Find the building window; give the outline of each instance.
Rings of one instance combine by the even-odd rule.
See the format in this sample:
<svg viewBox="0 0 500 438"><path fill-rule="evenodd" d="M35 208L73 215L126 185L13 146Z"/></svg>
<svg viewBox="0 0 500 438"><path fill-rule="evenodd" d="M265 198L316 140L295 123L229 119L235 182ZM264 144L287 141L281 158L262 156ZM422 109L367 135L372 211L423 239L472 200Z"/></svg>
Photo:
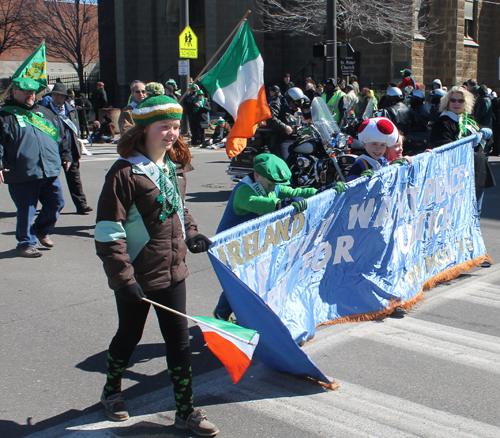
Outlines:
<svg viewBox="0 0 500 438"><path fill-rule="evenodd" d="M465 20L464 25L464 37L474 39L475 30L474 9L474 0L465 0L465 12L464 16Z"/></svg>

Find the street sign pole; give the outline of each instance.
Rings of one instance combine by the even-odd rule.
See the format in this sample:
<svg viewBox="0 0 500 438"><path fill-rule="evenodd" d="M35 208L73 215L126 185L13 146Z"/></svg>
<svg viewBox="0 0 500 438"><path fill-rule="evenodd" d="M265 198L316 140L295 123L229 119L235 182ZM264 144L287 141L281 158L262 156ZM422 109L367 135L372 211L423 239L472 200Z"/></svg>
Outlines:
<svg viewBox="0 0 500 438"><path fill-rule="evenodd" d="M180 31L186 28L189 24L189 0L181 1L181 9L180 13L181 21ZM190 71L190 61L191 60L187 59L187 71L185 76L180 76L181 80L180 79L181 87L185 93L188 89L189 85ZM185 113L181 122L181 134L186 135L189 133L188 119Z"/></svg>
<svg viewBox="0 0 500 438"><path fill-rule="evenodd" d="M327 0L327 8L326 21L327 19L326 27L327 39L326 68L326 74L328 78L332 77L337 81L337 47L336 10L336 0Z"/></svg>

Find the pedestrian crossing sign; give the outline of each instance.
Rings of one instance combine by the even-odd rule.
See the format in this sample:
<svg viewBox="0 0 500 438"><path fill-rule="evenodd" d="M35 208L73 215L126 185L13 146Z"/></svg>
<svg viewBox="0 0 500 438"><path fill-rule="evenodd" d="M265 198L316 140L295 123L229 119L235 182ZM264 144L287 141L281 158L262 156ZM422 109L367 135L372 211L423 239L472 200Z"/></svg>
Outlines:
<svg viewBox="0 0 500 438"><path fill-rule="evenodd" d="M190 27L191 26L187 26L182 32L179 37L179 44L180 58L185 58L198 59L198 42L197 38L195 34Z"/></svg>

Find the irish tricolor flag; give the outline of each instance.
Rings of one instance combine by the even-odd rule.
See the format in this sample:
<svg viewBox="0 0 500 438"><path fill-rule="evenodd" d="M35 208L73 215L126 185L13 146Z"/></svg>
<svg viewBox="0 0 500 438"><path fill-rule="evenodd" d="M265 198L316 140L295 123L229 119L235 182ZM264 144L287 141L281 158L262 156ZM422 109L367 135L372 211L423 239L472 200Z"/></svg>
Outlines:
<svg viewBox="0 0 500 438"><path fill-rule="evenodd" d="M207 345L214 354L219 358L226 368L231 376L235 384L238 382L250 364L253 354L258 342L259 338L257 331L249 329L224 321L206 317L197 316L192 318L198 324L202 331Z"/></svg>
<svg viewBox="0 0 500 438"><path fill-rule="evenodd" d="M193 317L143 297L142 300L163 309L191 320L197 323L202 331L206 342L211 351L220 359L230 374L235 384L238 382L250 364L255 349L259 339L259 335L257 331L239 326L232 323L212 318L199 316Z"/></svg>
<svg viewBox="0 0 500 438"><path fill-rule="evenodd" d="M236 156L245 148L247 139L254 135L258 123L271 117L271 113L267 103L264 84L264 63L253 37L247 21L240 26L235 37L227 50L215 67L202 77L201 82L206 89L212 96L213 100L229 112L234 119L235 123L229 134L226 144L226 152L229 158Z"/></svg>

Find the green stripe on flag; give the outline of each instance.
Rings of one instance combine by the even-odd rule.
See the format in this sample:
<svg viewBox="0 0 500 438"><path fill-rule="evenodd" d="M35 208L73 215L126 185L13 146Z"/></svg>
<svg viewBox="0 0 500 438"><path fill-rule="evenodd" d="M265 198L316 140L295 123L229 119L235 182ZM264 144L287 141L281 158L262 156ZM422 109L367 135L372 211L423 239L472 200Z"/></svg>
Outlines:
<svg viewBox="0 0 500 438"><path fill-rule="evenodd" d="M248 329L229 322L208 317L194 316L193 318L198 320L202 323L215 328L213 329L220 329L240 338L248 343L250 343L257 332L256 330Z"/></svg>
<svg viewBox="0 0 500 438"><path fill-rule="evenodd" d="M247 21L245 21L240 28L238 33L225 53L216 66L201 79L201 82L208 92L213 96L218 88L223 88L231 84L236 81L239 68L248 62L256 59L260 55Z"/></svg>

